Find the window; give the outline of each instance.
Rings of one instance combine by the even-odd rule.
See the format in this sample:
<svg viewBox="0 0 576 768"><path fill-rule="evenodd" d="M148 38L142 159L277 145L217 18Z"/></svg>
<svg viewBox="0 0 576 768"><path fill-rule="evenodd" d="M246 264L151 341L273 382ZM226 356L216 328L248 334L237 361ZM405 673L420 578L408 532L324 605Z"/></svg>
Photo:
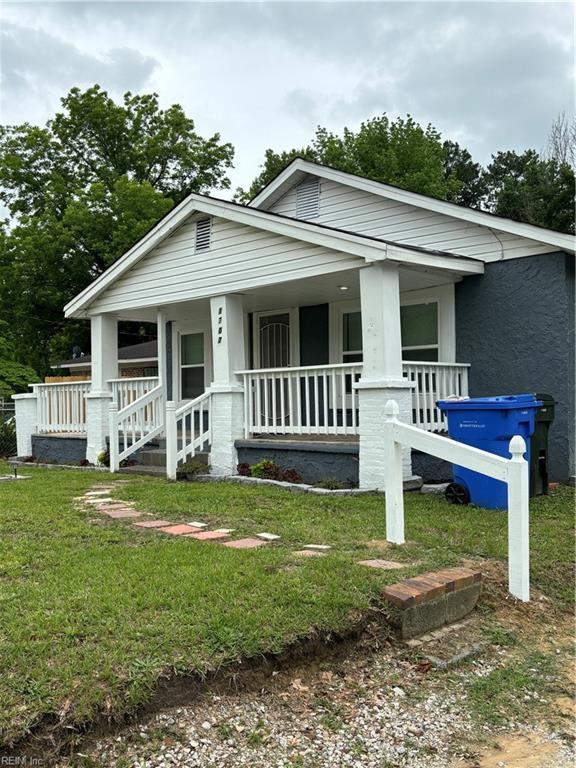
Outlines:
<svg viewBox="0 0 576 768"><path fill-rule="evenodd" d="M313 177L304 181L297 186L296 193L296 218L307 219L317 217L319 213L320 180Z"/></svg>
<svg viewBox="0 0 576 768"><path fill-rule="evenodd" d="M411 360L424 361L438 361L439 342L438 325L438 301L433 301L428 303L419 303L403 305L400 309L401 317L402 358L407 361ZM361 313L357 311L343 313L342 340L342 359L344 363L362 362L362 346Z"/></svg>
<svg viewBox="0 0 576 768"><path fill-rule="evenodd" d="M156 366L152 367L146 367L143 369L143 373L144 377L157 377L158 375L158 368L159 367Z"/></svg>
<svg viewBox="0 0 576 768"><path fill-rule="evenodd" d="M343 363L362 362L362 343L361 312L347 312L343 314Z"/></svg>
<svg viewBox="0 0 576 768"><path fill-rule="evenodd" d="M211 219L209 218L199 219L196 223L195 238L195 252L202 252L210 249L211 237Z"/></svg>
<svg viewBox="0 0 576 768"><path fill-rule="evenodd" d="M181 399L185 400L193 399L204 393L205 375L204 352L204 333L181 334L180 341L181 377Z"/></svg>
<svg viewBox="0 0 576 768"><path fill-rule="evenodd" d="M404 360L431 361L438 361L439 342L438 337L438 302L411 304L401 306L402 355Z"/></svg>

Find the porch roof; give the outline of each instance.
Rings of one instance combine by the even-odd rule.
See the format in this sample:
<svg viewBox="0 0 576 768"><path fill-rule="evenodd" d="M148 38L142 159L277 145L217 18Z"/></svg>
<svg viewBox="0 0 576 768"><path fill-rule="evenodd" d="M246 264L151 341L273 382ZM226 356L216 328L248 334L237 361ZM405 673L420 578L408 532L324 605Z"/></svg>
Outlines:
<svg viewBox="0 0 576 768"><path fill-rule="evenodd" d="M309 244L318 245L363 259L367 263L387 260L411 267L438 270L460 275L483 273L484 265L481 260L411 245L404 245L371 236L349 232L313 222L296 219L242 205L217 198L200 195L193 193L166 215L151 230L89 286L65 306L66 317L81 317L87 315L90 304L117 280L167 238L193 214L197 212L287 237Z"/></svg>

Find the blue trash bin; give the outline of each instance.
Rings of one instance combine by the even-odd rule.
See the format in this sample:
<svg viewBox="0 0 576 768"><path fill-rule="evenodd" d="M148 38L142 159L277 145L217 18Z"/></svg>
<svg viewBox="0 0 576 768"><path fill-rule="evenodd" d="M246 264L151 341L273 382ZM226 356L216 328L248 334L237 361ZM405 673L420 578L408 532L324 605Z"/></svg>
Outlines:
<svg viewBox="0 0 576 768"><path fill-rule="evenodd" d="M515 395L480 398L472 398L465 400L442 400L437 402L438 407L447 415L449 437L453 439L503 457L510 458L509 445L510 440L515 434L524 437L527 448L525 458L530 464L530 449L531 437L535 428L535 418L538 408L543 404L532 394L519 394ZM458 504L471 502L479 506L494 509L507 509L507 484L458 465L453 465L453 478L455 486L447 488L447 497Z"/></svg>

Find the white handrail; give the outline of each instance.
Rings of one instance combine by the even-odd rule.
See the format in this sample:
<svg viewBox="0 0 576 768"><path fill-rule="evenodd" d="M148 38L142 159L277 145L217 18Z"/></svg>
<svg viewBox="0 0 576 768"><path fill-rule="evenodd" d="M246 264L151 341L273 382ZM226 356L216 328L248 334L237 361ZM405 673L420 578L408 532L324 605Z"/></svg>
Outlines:
<svg viewBox="0 0 576 768"><path fill-rule="evenodd" d="M524 456L526 445L522 436L513 436L509 444L511 460L447 438L424 431L416 427L400 422L398 418L399 408L395 401L389 400L385 408L386 419L382 437L386 454L384 465L384 481L386 505L386 536L388 541L395 544L404 544L404 514L402 472L402 446L408 446L506 483L508 487L508 580L510 593L526 603L530 598L529 563L529 468Z"/></svg>
<svg viewBox="0 0 576 768"><path fill-rule="evenodd" d="M112 391L113 399L118 405L119 410L121 410L133 402L137 400L152 389L158 386L159 377L139 377L129 378L122 378L112 379L108 381Z"/></svg>
<svg viewBox="0 0 576 768"><path fill-rule="evenodd" d="M39 433L83 433L86 429L86 407L85 396L90 390L91 385L90 381L74 381L69 383L59 382L31 385L33 390L37 397L38 407L38 421L37 428Z"/></svg>
<svg viewBox="0 0 576 768"><path fill-rule="evenodd" d="M158 385L125 407L119 410L117 401L113 401L110 406L109 413L110 441L110 467L111 473L117 471L121 462L153 439L159 436L164 430L164 389L163 385Z"/></svg>
<svg viewBox="0 0 576 768"><path fill-rule="evenodd" d="M212 432L211 393L208 391L177 409L173 401L167 401L166 406L166 437L167 475L171 480L176 478L178 464L186 461L188 457L194 457L197 453L208 449L212 442Z"/></svg>

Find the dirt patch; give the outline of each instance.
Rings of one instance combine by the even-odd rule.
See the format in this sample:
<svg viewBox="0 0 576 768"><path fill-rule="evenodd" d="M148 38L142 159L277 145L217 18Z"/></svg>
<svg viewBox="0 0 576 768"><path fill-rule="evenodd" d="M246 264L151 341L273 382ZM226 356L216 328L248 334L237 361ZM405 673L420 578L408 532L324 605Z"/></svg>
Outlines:
<svg viewBox="0 0 576 768"><path fill-rule="evenodd" d="M558 742L553 742L541 735L533 733L526 734L509 734L498 737L497 745L482 749L475 757L457 761L453 768L565 768L572 768L572 761Z"/></svg>

